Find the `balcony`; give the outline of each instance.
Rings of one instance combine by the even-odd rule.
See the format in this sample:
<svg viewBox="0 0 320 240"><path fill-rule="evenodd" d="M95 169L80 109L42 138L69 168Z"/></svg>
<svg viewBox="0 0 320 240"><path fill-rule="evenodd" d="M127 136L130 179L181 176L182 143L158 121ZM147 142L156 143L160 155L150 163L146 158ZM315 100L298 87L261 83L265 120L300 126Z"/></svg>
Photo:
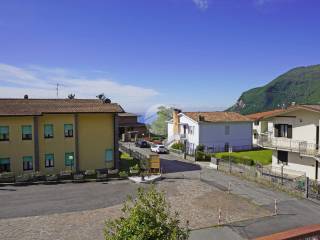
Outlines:
<svg viewBox="0 0 320 240"><path fill-rule="evenodd" d="M300 153L300 155L312 157L320 157L318 145L316 144L305 141L294 140L286 138L280 138L272 137L268 135L259 135L258 140L258 145L264 148L278 150Z"/></svg>

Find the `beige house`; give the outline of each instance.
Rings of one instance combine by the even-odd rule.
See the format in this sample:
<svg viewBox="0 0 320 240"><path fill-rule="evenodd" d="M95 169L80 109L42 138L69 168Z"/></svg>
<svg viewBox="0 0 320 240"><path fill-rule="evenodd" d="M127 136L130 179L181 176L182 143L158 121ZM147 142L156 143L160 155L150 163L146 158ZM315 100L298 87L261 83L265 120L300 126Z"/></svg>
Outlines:
<svg viewBox="0 0 320 240"><path fill-rule="evenodd" d="M273 150L272 163L272 167L282 167L287 171L303 172L309 177L313 179L319 179L319 163L320 159L319 144L320 107L320 105L299 105L271 114L260 119L273 125L269 131L258 136L257 144L262 147Z"/></svg>

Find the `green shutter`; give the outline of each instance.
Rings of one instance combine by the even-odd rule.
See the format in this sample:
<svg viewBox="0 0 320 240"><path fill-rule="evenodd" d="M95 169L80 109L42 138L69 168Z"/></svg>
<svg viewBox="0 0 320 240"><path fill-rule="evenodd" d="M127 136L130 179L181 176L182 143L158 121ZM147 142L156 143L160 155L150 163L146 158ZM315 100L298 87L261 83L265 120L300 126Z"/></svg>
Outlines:
<svg viewBox="0 0 320 240"><path fill-rule="evenodd" d="M5 134L9 134L9 127L7 126L0 126L0 135Z"/></svg>
<svg viewBox="0 0 320 240"><path fill-rule="evenodd" d="M32 134L32 126L30 125L26 125L28 126L22 126L22 134Z"/></svg>
<svg viewBox="0 0 320 240"><path fill-rule="evenodd" d="M74 154L73 152L71 153L65 153L65 166L74 166Z"/></svg>
<svg viewBox="0 0 320 240"><path fill-rule="evenodd" d="M105 161L108 162L113 161L113 149L107 149L105 152Z"/></svg>
<svg viewBox="0 0 320 240"><path fill-rule="evenodd" d="M52 137L53 135L53 125L51 124L45 124L44 127L44 136L47 137Z"/></svg>

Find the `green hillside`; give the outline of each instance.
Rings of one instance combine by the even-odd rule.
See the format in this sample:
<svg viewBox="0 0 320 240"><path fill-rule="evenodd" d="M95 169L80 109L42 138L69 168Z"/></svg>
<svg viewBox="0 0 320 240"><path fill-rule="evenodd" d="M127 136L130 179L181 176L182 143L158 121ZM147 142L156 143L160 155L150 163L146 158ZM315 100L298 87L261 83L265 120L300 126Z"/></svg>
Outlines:
<svg viewBox="0 0 320 240"><path fill-rule="evenodd" d="M284 105L287 106L294 102L298 104L320 104L320 65L312 65L314 66L301 67L295 68L278 77L263 87L254 88L243 93L235 105L234 105L226 111L234 111L246 114L270 110L280 107Z"/></svg>

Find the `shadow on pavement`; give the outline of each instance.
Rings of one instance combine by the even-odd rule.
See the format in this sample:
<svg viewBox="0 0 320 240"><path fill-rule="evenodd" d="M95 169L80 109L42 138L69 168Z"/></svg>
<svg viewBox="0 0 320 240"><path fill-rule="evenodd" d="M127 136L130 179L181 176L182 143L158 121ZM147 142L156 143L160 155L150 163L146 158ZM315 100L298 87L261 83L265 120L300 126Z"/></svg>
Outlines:
<svg viewBox="0 0 320 240"><path fill-rule="evenodd" d="M201 170L201 167L198 165L191 163L184 162L175 160L171 160L161 159L161 165L164 173L172 173L181 172L192 171L196 171Z"/></svg>

